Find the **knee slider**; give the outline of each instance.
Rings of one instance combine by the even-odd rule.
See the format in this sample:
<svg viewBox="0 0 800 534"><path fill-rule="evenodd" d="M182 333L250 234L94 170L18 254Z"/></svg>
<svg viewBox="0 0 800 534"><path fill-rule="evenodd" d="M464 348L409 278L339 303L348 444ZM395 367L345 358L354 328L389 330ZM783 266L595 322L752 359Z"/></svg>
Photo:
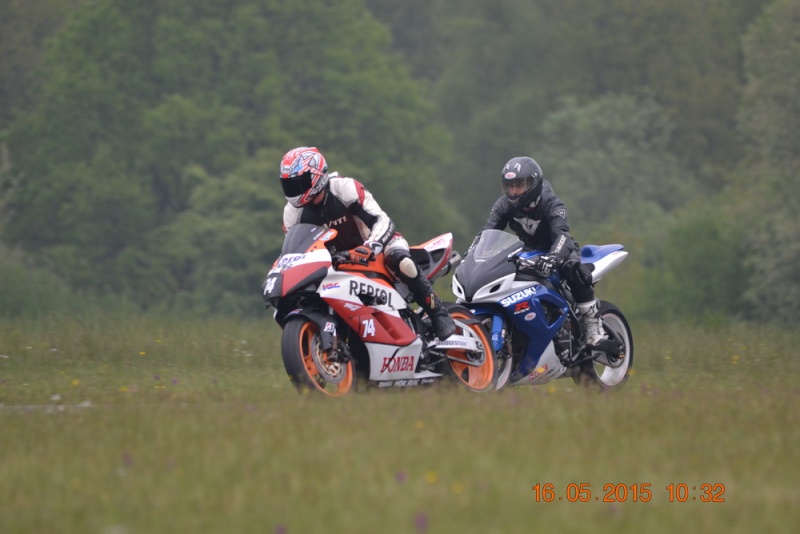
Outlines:
<svg viewBox="0 0 800 534"><path fill-rule="evenodd" d="M386 264L396 277L397 275L402 279L415 279L419 273L416 265L406 250L400 249L395 249L386 254Z"/></svg>
<svg viewBox="0 0 800 534"><path fill-rule="evenodd" d="M418 270L413 260L409 257L403 257L400 261L398 266L401 273L406 276L412 279L418 277Z"/></svg>

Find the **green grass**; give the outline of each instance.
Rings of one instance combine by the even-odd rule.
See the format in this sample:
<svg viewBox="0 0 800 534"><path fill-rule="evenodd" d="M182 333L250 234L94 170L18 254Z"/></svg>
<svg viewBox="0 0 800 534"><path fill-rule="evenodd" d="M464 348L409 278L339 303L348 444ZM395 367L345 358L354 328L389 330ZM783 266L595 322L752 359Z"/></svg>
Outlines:
<svg viewBox="0 0 800 534"><path fill-rule="evenodd" d="M622 392L604 395L576 389L571 380L483 395L448 389L368 393L335 400L297 395L285 377L279 352L279 331L266 315L263 321L196 320L143 316L95 316L0 322L0 531L4 533L353 533L521 533L544 531L563 533L792 532L800 523L798 377L800 335L765 327L730 325L708 330L679 325L632 324L636 343L634 374ZM650 485L650 502L634 502L630 490L625 502L603 503L605 484ZM724 503L701 503L700 484L724 484ZM698 486L686 502L669 502L667 484ZM591 502L567 502L569 484L590 484ZM534 484L553 484L554 502L535 502Z"/></svg>

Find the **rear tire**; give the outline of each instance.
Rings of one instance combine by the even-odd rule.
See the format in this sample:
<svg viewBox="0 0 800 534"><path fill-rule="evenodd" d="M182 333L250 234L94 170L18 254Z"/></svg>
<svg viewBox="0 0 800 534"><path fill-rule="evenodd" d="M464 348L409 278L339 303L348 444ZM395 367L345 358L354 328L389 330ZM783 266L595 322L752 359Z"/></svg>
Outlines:
<svg viewBox="0 0 800 534"><path fill-rule="evenodd" d="M573 378L575 383L582 386L592 388L599 388L603 390L616 390L622 388L628 379L630 370L633 365L634 352L633 337L629 324L620 309L610 302L601 301L598 313L602 320L603 327L606 332L613 331L616 337L620 339L623 344L623 349L619 355L603 355L611 366L596 360L586 361L580 364L579 371Z"/></svg>
<svg viewBox="0 0 800 534"><path fill-rule="evenodd" d="M297 317L289 320L284 326L281 342L281 349L285 368L293 385L303 395L310 391L333 397L346 395L354 389L356 378L353 361L335 362L329 359L330 352L323 351L319 328L315 323L304 317Z"/></svg>
<svg viewBox="0 0 800 534"><path fill-rule="evenodd" d="M447 358L445 365L445 372L455 381L470 390L476 392L494 391L496 386L498 367L496 355L489 336L483 325L477 317L465 307L452 303L443 303L454 320L456 325L456 334L475 338L478 343L481 354L471 356L481 361L481 365L470 365ZM450 349L446 354L455 358L464 359L465 355L463 350Z"/></svg>

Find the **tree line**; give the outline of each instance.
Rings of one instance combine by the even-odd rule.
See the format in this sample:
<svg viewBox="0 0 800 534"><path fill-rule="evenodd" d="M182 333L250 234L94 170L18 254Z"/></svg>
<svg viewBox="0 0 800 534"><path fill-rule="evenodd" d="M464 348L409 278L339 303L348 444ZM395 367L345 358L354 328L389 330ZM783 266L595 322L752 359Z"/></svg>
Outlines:
<svg viewBox="0 0 800 534"><path fill-rule="evenodd" d="M567 206L579 242L622 241L631 252L623 296L641 316L732 316L757 320L792 320L800 317L797 231L799 106L794 97L800 74L800 0L679 0L665 4L618 0L499 0L490 4L476 0L141 0L45 0L50 11L12 0L0 7L0 142L3 148L0 163L0 273L18 282L2 289L5 314L25 307L19 288L52 287L88 295L116 295L134 307L234 313L260 310L259 284L281 244L282 197L276 176L280 154L297 145L317 145L335 170L365 182L412 242L452 230L460 247L467 247L499 192L499 169L509 157L525 154L535 157Z"/></svg>

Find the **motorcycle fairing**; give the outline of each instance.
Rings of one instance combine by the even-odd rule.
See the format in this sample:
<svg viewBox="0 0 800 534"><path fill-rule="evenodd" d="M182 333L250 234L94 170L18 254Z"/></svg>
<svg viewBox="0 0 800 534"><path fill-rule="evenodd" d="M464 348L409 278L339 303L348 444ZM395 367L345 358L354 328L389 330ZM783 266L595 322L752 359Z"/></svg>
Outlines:
<svg viewBox="0 0 800 534"><path fill-rule="evenodd" d="M268 273L264 286L264 295L266 299L279 296L283 297L306 285L318 282L325 276L331 263L331 257L328 251L323 248L301 253L284 254L277 259Z"/></svg>
<svg viewBox="0 0 800 534"><path fill-rule="evenodd" d="M394 288L386 281L365 276L354 276L354 272L344 273L331 269L327 278L320 284L319 293L323 300L332 307L341 318L367 343L376 343L395 346L406 346L414 342L417 338L416 334L400 315L399 310L407 308L406 302ZM368 306L364 300L374 300Z"/></svg>
<svg viewBox="0 0 800 534"><path fill-rule="evenodd" d="M510 318L515 327L525 335L528 341L526 350L517 369L509 379L513 382L517 382L535 372L546 349L552 348L552 340L561 327L569 312L569 306L566 300L557 292L541 284L536 284L518 293L527 296L515 300L513 294L507 299L507 303L504 307L506 316ZM550 303L559 310L559 314L551 322L547 315L544 303ZM556 365L550 364L547 369L552 371Z"/></svg>
<svg viewBox="0 0 800 534"><path fill-rule="evenodd" d="M536 363L528 373L516 372L508 379L512 385L532 385L546 383L562 375L566 370L556 354L553 342L549 341L546 346L540 357L538 357ZM522 369L522 363L518 369Z"/></svg>
<svg viewBox="0 0 800 534"><path fill-rule="evenodd" d="M529 341L527 349L516 371L509 379L513 385L542 384L559 377L566 372L566 368L561 364L552 341L536 344L530 342L531 334L523 329L523 333ZM492 344L496 352L502 350L505 343L505 337L503 331L506 314L499 304L477 304L468 308L477 316L488 315L492 317ZM544 330L552 332L558 330L565 319L562 315L551 325L547 325L546 320L538 326ZM543 289L539 289L541 295L545 294ZM544 350L539 349L544 344ZM559 303L557 298L554 303ZM525 314L521 314L524 320ZM515 306L518 302L510 305Z"/></svg>
<svg viewBox="0 0 800 534"><path fill-rule="evenodd" d="M421 338L415 337L414 341L407 345L400 347L372 342L365 342L370 360L370 380L380 381L385 380L420 378L422 376L415 372L421 355L423 344Z"/></svg>

